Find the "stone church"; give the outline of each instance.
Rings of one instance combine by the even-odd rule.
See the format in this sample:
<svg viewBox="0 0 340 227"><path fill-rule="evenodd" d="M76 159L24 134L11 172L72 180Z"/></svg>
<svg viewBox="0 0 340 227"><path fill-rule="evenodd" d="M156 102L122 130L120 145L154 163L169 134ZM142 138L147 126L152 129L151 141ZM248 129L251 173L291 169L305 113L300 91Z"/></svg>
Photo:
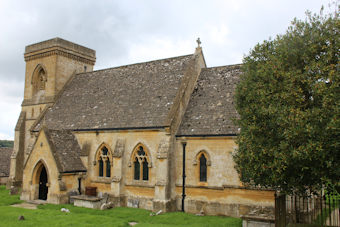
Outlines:
<svg viewBox="0 0 340 227"><path fill-rule="evenodd" d="M58 38L45 41L26 46L24 56L26 64L24 97L21 112L15 130L15 142L10 164L10 173L8 185L13 193L21 193L21 200L45 200L49 203L69 203L73 195L83 195L90 192L97 198L105 196L116 206L129 206L152 210L174 211L183 209L187 212L196 213L201 211L214 215L225 215L238 217L260 210L268 209L272 210L274 206L274 191L247 187L242 184L234 167L232 156L237 147L235 140L240 129L233 124L233 118L238 117L234 106L233 95L241 73L240 65L232 65L207 68L202 50L199 44L193 54L93 71L96 59L95 50Z"/></svg>

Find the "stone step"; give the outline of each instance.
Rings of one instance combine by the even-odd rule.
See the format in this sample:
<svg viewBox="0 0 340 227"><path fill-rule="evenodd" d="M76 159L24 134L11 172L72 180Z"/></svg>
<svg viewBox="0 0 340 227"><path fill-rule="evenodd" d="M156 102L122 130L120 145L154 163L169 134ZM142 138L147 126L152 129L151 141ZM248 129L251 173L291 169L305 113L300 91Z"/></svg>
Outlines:
<svg viewBox="0 0 340 227"><path fill-rule="evenodd" d="M28 200L30 201L25 201L28 203L37 205L46 204L47 204L47 201L45 200Z"/></svg>

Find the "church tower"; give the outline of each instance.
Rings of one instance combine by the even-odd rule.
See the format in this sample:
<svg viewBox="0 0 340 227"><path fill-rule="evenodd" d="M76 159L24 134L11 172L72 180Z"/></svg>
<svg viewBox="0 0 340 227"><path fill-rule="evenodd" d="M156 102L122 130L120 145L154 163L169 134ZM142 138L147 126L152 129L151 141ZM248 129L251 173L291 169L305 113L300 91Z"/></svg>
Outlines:
<svg viewBox="0 0 340 227"><path fill-rule="evenodd" d="M11 165L9 183L12 193L16 193L17 189L21 187L23 165L30 152L30 149L35 140L35 136L29 130L38 118L39 119L44 115L44 111L55 102L59 94L71 76L81 72L93 71L93 67L96 59L94 50L85 47L59 38L55 38L46 41L26 46L24 56L26 64L25 80L24 99L22 103L22 110L15 129L15 137L13 153L11 157Z"/></svg>

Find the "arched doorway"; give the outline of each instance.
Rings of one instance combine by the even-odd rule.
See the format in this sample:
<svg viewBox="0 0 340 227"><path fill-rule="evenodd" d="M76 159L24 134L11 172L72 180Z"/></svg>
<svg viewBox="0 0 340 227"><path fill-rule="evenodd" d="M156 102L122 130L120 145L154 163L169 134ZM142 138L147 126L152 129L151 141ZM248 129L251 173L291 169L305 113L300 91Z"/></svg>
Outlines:
<svg viewBox="0 0 340 227"><path fill-rule="evenodd" d="M38 199L43 200L47 200L48 188L47 186L48 180L46 169L44 165L42 165L42 167L39 178L39 192Z"/></svg>

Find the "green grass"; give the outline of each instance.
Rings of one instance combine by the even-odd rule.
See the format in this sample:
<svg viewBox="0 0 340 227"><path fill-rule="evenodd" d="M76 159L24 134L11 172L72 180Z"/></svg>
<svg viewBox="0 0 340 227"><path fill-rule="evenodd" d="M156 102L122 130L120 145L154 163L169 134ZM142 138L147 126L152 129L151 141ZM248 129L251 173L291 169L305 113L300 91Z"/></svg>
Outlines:
<svg viewBox="0 0 340 227"><path fill-rule="evenodd" d="M338 197L334 197L334 200L330 200L329 198L326 199L326 203L324 208L322 209L322 213L319 214L314 222L315 224L322 223L321 225L324 226L328 218L334 210L340 206L340 204L338 202ZM337 218L333 216L332 219Z"/></svg>
<svg viewBox="0 0 340 227"><path fill-rule="evenodd" d="M150 211L139 209L120 207L104 211L85 208L75 207L69 204L57 205L48 204L44 205L39 205L37 210L30 210L22 208L12 207L9 205L21 202L18 196L9 196L8 191L2 186L0 186L0 226L45 226L49 227L70 226L102 226L129 227L128 223L133 221L139 223L136 227L144 227L149 226L154 227L158 226L162 227L183 226L203 227L204 226L241 226L241 219L228 217L210 216L206 216L202 217L180 212L167 213L156 216L150 216ZM66 213L59 211L63 207L69 209L71 213ZM21 214L25 217L25 221L19 221L18 218Z"/></svg>
<svg viewBox="0 0 340 227"><path fill-rule="evenodd" d="M18 195L9 195L9 191L7 190L6 190L5 186L1 186L0 184L0 206L6 206L19 203L23 202L18 198L21 196Z"/></svg>

